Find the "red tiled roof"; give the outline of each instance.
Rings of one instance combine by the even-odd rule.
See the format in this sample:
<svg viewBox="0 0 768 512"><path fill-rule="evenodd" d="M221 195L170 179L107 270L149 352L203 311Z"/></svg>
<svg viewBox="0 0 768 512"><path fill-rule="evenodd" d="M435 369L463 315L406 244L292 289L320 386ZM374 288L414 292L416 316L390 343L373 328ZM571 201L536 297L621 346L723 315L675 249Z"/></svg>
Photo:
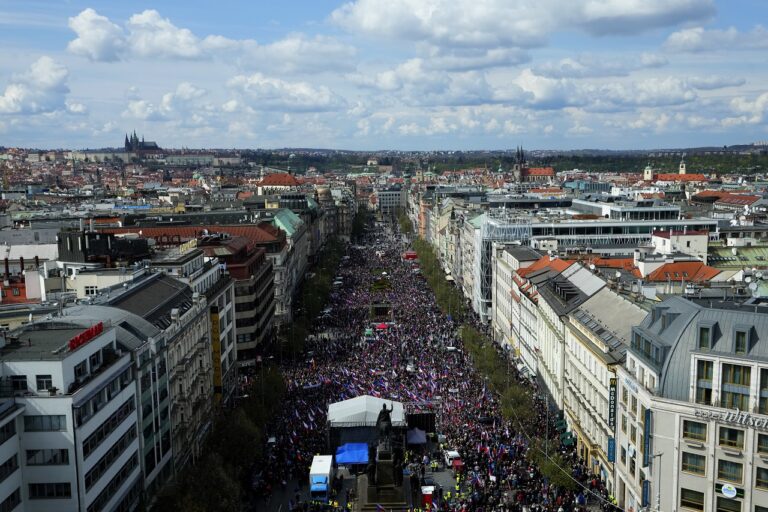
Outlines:
<svg viewBox="0 0 768 512"><path fill-rule="evenodd" d="M704 282L710 280L719 274L720 270L708 266L700 262L675 262L665 264L660 267L647 276L646 280L652 282L662 282L671 281L675 282L686 281Z"/></svg>
<svg viewBox="0 0 768 512"><path fill-rule="evenodd" d="M554 176L554 169L551 167L543 167L539 168L533 168L523 169L521 173L524 176Z"/></svg>
<svg viewBox="0 0 768 512"><path fill-rule="evenodd" d="M729 194L723 197L722 197L716 201L716 204L744 205L750 205L762 198L760 196L750 195L745 195Z"/></svg>
<svg viewBox="0 0 768 512"><path fill-rule="evenodd" d="M686 182L692 182L696 181L705 182L709 180L702 174L685 174L665 173L660 174L655 174L655 181Z"/></svg>
<svg viewBox="0 0 768 512"><path fill-rule="evenodd" d="M288 173L274 173L266 175L259 183L260 186L272 186L293 187L297 187L301 185L301 182L297 180L297 178Z"/></svg>
<svg viewBox="0 0 768 512"><path fill-rule="evenodd" d="M560 258L552 258L549 256L544 256L529 266L517 270L517 274L523 277L534 272L548 267L558 272L562 272L575 262L572 261L564 260Z"/></svg>

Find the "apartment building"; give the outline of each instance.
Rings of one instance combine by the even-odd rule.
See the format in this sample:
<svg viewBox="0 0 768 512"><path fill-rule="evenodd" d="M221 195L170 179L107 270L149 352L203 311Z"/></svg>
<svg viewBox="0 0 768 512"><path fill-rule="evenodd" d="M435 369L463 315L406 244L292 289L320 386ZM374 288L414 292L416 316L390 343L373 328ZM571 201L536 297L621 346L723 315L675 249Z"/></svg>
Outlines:
<svg viewBox="0 0 768 512"><path fill-rule="evenodd" d="M765 336L768 331L768 316L764 300L752 299L739 303L732 301L695 301L673 296L656 305L642 323L633 329L626 365L617 371L616 494L620 506L628 510L651 506L655 509L731 512L764 512L768 506L768 349Z"/></svg>
<svg viewBox="0 0 768 512"><path fill-rule="evenodd" d="M29 511L70 511L133 510L140 496L142 485L139 449L135 377L130 355L118 347L116 330L111 323L59 318L31 323L6 335L1 348L2 393L5 397L3 425L3 456L15 452L1 462L11 481L2 481L2 502L23 504L23 509Z"/></svg>

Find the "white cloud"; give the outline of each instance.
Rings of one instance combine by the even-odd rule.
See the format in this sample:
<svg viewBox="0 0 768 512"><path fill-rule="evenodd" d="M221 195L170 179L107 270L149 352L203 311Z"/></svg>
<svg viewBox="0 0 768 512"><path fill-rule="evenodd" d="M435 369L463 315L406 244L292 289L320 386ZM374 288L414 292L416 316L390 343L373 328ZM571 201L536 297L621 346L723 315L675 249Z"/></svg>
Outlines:
<svg viewBox="0 0 768 512"><path fill-rule="evenodd" d="M65 103L66 109L69 113L82 115L87 113L87 108L84 104L68 100Z"/></svg>
<svg viewBox="0 0 768 512"><path fill-rule="evenodd" d="M127 118L150 121L162 120L163 116L151 102L144 100L130 100L126 109L122 114L123 117Z"/></svg>
<svg viewBox="0 0 768 512"><path fill-rule="evenodd" d="M353 58L356 54L356 49L329 36L318 35L311 37L298 33L265 45L260 45L253 39L231 39L221 35L211 35L200 37L187 28L177 26L169 19L162 16L158 11L151 9L132 15L122 27L89 7L69 20L69 26L78 36L68 44L68 48L71 53L84 56L95 61L114 61L132 59L219 59L236 62L246 68L273 69L285 72L316 72L349 69L354 67Z"/></svg>
<svg viewBox="0 0 768 512"><path fill-rule="evenodd" d="M208 94L206 90L195 86L188 82L183 82L179 84L174 92L170 92L163 95L161 101L159 108L160 112L164 115L168 115L178 108L183 108L191 102Z"/></svg>
<svg viewBox="0 0 768 512"><path fill-rule="evenodd" d="M667 39L663 46L669 50L679 52L704 52L734 50L756 50L768 48L768 30L759 25L748 32L741 32L733 26L726 29L706 29L702 27L688 28L672 33Z"/></svg>
<svg viewBox="0 0 768 512"><path fill-rule="evenodd" d="M337 71L354 68L354 58L357 54L357 50L352 46L343 43L331 37L319 35L310 38L303 34L290 34L284 38L269 44L261 45L249 45L244 52L244 56L241 61L242 65L248 67L256 67L262 70L266 68L273 69L283 72L312 72Z"/></svg>
<svg viewBox="0 0 768 512"><path fill-rule="evenodd" d="M510 47L526 48L544 45L548 36L557 29L575 27L594 34L630 34L710 17L714 12L713 0L573 0L566 2L559 0L525 0L514 2L506 0L392 0L385 2L374 0L354 0L335 10L331 15L331 20L350 31L389 39L424 42L443 47L495 48Z"/></svg>
<svg viewBox="0 0 768 512"><path fill-rule="evenodd" d="M84 56L94 61L117 61L126 45L125 37L122 29L110 21L107 17L100 15L92 8L87 8L74 17L69 18L68 26L77 34L77 38L69 42L68 49L71 53Z"/></svg>
<svg viewBox="0 0 768 512"><path fill-rule="evenodd" d="M237 100L232 99L227 101L221 107L223 111L227 113L231 113L237 111L240 106Z"/></svg>
<svg viewBox="0 0 768 512"><path fill-rule="evenodd" d="M275 78L271 78L259 73L248 75L238 75L228 81L227 85L234 90L238 91L254 110L279 110L305 112L310 112L336 110L342 107L344 103L342 99L325 86L315 86L306 82L290 82Z"/></svg>
<svg viewBox="0 0 768 512"><path fill-rule="evenodd" d="M24 114L47 113L65 109L65 98L69 90L67 85L68 71L66 67L58 63L48 56L43 56L32 63L28 71L13 76L0 98L0 114Z"/></svg>
<svg viewBox="0 0 768 512"><path fill-rule="evenodd" d="M533 69L537 75L552 78L587 78L628 76L631 72L647 68L656 68L664 65L668 62L664 57L653 54L644 53L637 57L626 55L620 59L615 59L601 55L582 55L574 57L567 57L555 62L544 62Z"/></svg>

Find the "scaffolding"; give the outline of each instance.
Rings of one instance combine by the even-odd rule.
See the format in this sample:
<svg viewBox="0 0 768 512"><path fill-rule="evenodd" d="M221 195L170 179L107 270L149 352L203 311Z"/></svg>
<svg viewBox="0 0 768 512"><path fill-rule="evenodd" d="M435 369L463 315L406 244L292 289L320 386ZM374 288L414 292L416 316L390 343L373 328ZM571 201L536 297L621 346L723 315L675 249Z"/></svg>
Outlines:
<svg viewBox="0 0 768 512"><path fill-rule="evenodd" d="M519 243L527 246L532 234L530 214L502 208L503 209L491 209L483 215L479 228L475 234L474 253L474 267L473 272L474 282L472 302L473 308L480 317L483 322L487 322L490 316L489 310L492 300L493 243Z"/></svg>

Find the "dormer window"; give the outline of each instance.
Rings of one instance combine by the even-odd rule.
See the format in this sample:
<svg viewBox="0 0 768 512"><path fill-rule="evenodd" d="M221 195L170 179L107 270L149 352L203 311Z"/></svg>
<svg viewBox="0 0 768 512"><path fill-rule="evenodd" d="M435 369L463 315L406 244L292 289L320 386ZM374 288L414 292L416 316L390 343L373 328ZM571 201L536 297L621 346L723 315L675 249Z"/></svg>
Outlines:
<svg viewBox="0 0 768 512"><path fill-rule="evenodd" d="M734 338L734 349L736 354L746 354L748 350L748 332L744 330L736 330Z"/></svg>
<svg viewBox="0 0 768 512"><path fill-rule="evenodd" d="M712 330L711 326L700 326L698 336L698 346L699 350L710 350L712 345Z"/></svg>

